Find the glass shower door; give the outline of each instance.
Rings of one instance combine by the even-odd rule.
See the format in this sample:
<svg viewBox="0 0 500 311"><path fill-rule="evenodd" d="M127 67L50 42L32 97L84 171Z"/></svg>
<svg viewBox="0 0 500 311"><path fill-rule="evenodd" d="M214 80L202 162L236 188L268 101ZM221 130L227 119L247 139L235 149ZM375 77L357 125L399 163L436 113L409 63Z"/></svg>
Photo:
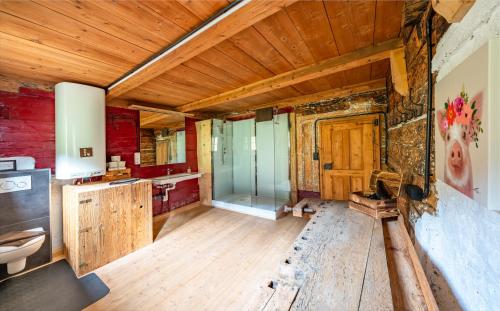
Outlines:
<svg viewBox="0 0 500 311"><path fill-rule="evenodd" d="M289 121L288 114L278 114L274 116L273 124L274 136L274 204L276 211L285 204L289 204L291 191L289 167L290 157L290 146Z"/></svg>
<svg viewBox="0 0 500 311"><path fill-rule="evenodd" d="M232 142L233 156L233 179L234 199L232 203L252 207L252 198L255 191L255 149L253 145L254 138L255 124L253 119L233 121L233 138Z"/></svg>
<svg viewBox="0 0 500 311"><path fill-rule="evenodd" d="M233 190L233 159L232 152L233 154L232 145L232 122L225 122L221 120L214 119L212 123L212 155L213 177L213 199L219 201L224 201L231 197Z"/></svg>
<svg viewBox="0 0 500 311"><path fill-rule="evenodd" d="M225 207L229 204L234 208L238 208L233 205L251 207L273 213L290 201L289 161L289 127L287 114L274 115L273 120L258 122L254 118L236 121L226 121L214 119L212 128L213 188L213 200Z"/></svg>
<svg viewBox="0 0 500 311"><path fill-rule="evenodd" d="M274 197L274 182L275 184L274 177L275 164L274 157L274 137L273 120L268 121L261 121L255 123L256 130L255 134L256 158L256 190L254 198L253 196L252 206L261 209L273 211L275 210Z"/></svg>

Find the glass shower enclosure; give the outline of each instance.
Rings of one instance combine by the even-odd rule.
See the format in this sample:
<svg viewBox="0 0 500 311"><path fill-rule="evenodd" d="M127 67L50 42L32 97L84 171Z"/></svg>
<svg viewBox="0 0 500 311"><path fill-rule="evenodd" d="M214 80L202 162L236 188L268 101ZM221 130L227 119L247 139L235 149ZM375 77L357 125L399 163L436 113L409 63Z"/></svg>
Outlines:
<svg viewBox="0 0 500 311"><path fill-rule="evenodd" d="M271 219L276 219L280 209L290 201L289 155L289 122L288 113L274 115L272 120L257 122L255 118L236 121L225 121L218 119L214 119L212 125L212 140L213 206Z"/></svg>

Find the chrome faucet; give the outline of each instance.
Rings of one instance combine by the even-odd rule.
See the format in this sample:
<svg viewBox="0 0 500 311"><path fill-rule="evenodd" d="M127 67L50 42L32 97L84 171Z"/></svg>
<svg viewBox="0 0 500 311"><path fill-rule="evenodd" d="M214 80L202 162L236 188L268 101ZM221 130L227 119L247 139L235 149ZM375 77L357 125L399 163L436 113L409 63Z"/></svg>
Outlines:
<svg viewBox="0 0 500 311"><path fill-rule="evenodd" d="M167 175L170 175L173 171L173 169L172 168L168 168L166 169Z"/></svg>

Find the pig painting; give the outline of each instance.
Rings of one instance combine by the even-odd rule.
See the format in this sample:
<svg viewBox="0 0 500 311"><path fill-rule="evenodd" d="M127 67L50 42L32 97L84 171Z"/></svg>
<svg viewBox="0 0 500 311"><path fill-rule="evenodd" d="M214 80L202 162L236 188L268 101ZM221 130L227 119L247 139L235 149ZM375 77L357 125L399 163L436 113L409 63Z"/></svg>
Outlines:
<svg viewBox="0 0 500 311"><path fill-rule="evenodd" d="M479 148L479 134L483 132L481 125L482 104L483 96L482 92L478 93L471 100L463 90L454 100L448 99L444 104L444 109L436 111L437 123L441 136L444 142L444 181L451 186L471 198L474 198L474 188L472 163L469 148Z"/></svg>

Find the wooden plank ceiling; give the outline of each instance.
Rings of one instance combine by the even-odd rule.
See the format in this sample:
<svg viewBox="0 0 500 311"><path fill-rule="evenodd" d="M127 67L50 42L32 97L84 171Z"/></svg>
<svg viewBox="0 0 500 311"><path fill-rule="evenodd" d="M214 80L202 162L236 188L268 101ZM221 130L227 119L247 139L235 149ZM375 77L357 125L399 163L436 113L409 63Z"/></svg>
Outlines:
<svg viewBox="0 0 500 311"><path fill-rule="evenodd" d="M75 1L67 0L51 0L17 1L5 0L0 2L0 74L51 82L72 81L106 87L130 70L200 24L228 4L225 0L198 1L180 0L175 1L139 0L116 1L94 0ZM300 1L284 5L282 9L123 95L119 99L160 104L170 108L188 104L339 55L343 55L399 36L402 19L403 1ZM371 64L299 83L252 96L218 104L201 110L213 112L238 111L267 103L310 94L386 77L389 71L388 59Z"/></svg>
<svg viewBox="0 0 500 311"><path fill-rule="evenodd" d="M168 128L184 128L184 116L180 115L172 115L153 112L147 111L140 111L140 127L143 128L159 129Z"/></svg>

